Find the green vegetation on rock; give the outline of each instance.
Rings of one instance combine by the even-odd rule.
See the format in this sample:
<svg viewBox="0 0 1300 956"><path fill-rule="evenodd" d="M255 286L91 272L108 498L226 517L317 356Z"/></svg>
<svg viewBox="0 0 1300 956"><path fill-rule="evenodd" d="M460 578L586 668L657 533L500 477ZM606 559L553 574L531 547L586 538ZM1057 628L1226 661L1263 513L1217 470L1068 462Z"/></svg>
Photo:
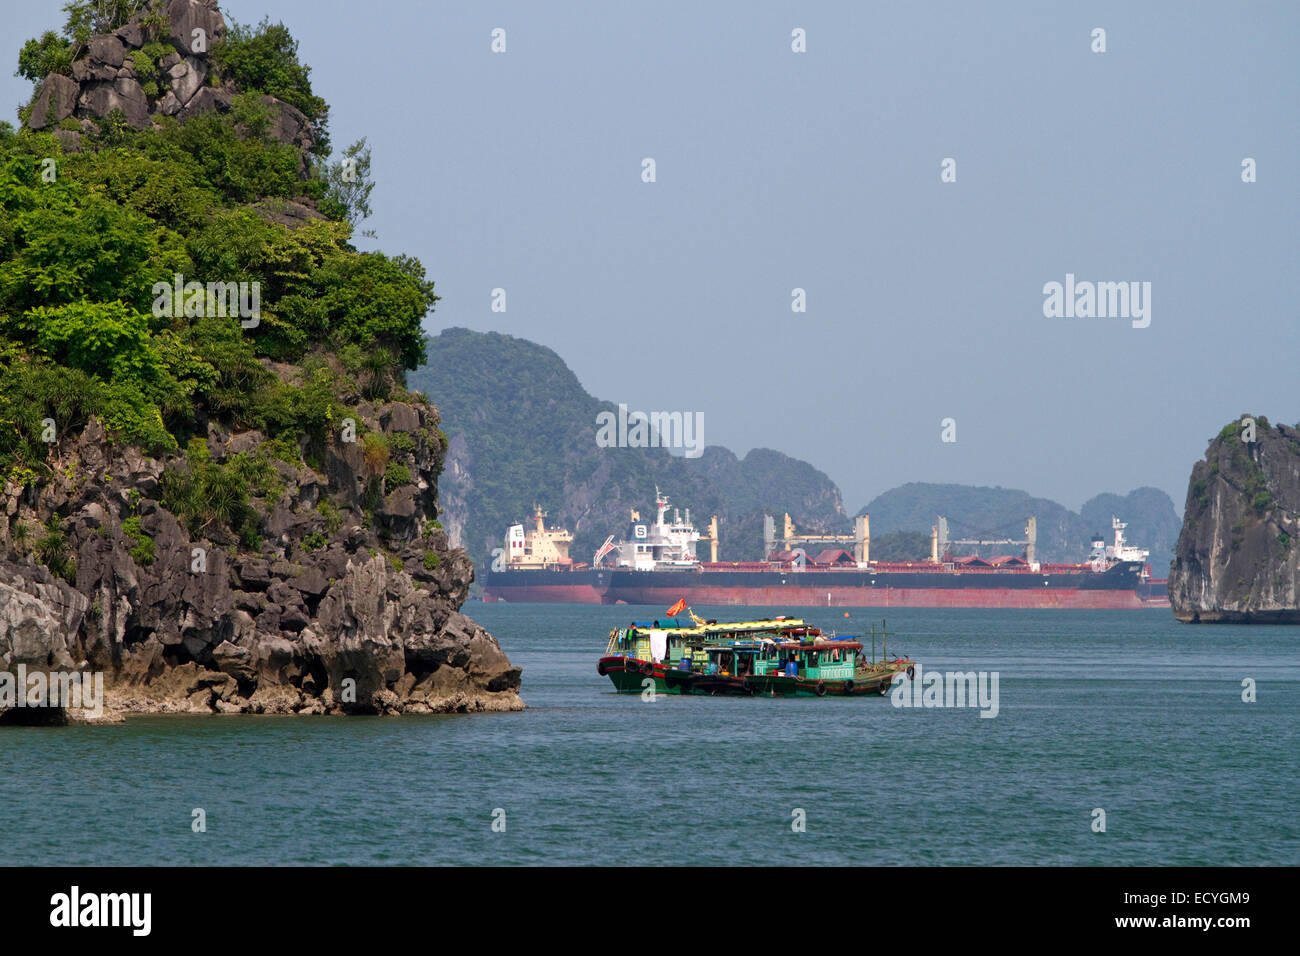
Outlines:
<svg viewBox="0 0 1300 956"><path fill-rule="evenodd" d="M233 26L212 52L213 62L239 86L229 111L213 111L136 130L105 117L98 132L84 134L82 151L65 154L53 134L0 127L0 478L47 474L51 419L56 443L76 435L92 415L102 420L111 437L158 455L179 451L209 422L234 430L256 429L287 446L309 445L343 417L342 394L349 390L336 353L349 348L366 357L370 399L386 397L425 358L422 319L438 299L418 259L356 250L347 216L361 213L368 193L339 193L332 205L338 219L312 219L294 228L269 219L262 206L272 200L323 201L332 195L327 168L304 164L299 147L275 139L262 93L275 96L303 111L314 125L314 151L324 153L327 106L313 91L289 30L264 22L256 28ZM88 37L127 22L139 3L70 3L64 33L46 33L22 47L18 72L34 80L65 69ZM172 287L176 276L200 283L257 283L261 319L245 328L239 317L162 303L157 290ZM165 44L150 42L129 56L144 83L156 78ZM296 363L305 374L278 375L271 363Z"/></svg>

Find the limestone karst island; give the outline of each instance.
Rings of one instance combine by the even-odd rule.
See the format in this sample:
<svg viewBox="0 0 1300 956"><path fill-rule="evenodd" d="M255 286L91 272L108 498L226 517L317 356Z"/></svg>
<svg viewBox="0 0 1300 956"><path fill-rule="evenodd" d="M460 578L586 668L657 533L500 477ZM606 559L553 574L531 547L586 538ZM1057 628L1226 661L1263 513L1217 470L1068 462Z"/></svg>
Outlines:
<svg viewBox="0 0 1300 956"><path fill-rule="evenodd" d="M0 671L104 674L104 716L146 712L393 714L521 709L520 676L492 636L460 612L473 578L473 562L449 541L438 519L438 480L448 448L437 407L405 387L405 372L425 361L423 321L439 298L418 259L355 249L354 224L367 209L369 155L362 142L329 158L328 105L316 94L285 26L234 26L205 0L69 4L67 25L22 46L19 71L35 83L19 129L0 123ZM83 712L15 706L0 686L0 719L59 721Z"/></svg>

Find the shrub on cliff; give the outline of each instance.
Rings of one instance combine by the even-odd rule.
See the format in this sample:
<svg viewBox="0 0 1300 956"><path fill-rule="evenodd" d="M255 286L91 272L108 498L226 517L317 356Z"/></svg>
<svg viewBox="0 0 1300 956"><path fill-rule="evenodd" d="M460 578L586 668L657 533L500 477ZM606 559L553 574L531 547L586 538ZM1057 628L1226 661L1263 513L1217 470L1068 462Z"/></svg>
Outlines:
<svg viewBox="0 0 1300 956"><path fill-rule="evenodd" d="M77 53L94 35L110 33L139 14L147 36L155 36L165 20L164 14L148 8L147 0L70 0L62 6L66 19L60 34L48 29L40 37L28 40L20 50L18 68L15 75L25 77L37 85L50 73L69 74L71 65Z"/></svg>
<svg viewBox="0 0 1300 956"><path fill-rule="evenodd" d="M70 42L53 31L47 31L38 38L29 39L20 50L18 68L14 75L26 78L38 84L46 76L53 73L66 75L70 73L72 62L72 46Z"/></svg>
<svg viewBox="0 0 1300 956"><path fill-rule="evenodd" d="M312 121L318 137L312 151L320 155L328 154L328 107L325 101L313 92L310 81L310 68L298 60L298 44L283 23L272 24L265 17L256 27L231 21L226 36L212 48L211 57L214 63L231 77L243 91L256 92L274 96L298 108Z"/></svg>
<svg viewBox="0 0 1300 956"><path fill-rule="evenodd" d="M351 243L351 219L367 213L368 187L326 203L338 220L309 220L295 229L267 217L265 203L298 197L321 199L334 188L297 148L271 138L263 92L300 107L320 129L329 109L311 90L308 68L297 60L297 45L285 27L264 22L256 28L234 27L212 58L236 77L242 88L228 113L212 112L138 132L107 117L79 154L64 154L54 136L0 124L0 477L47 474L50 444L76 435L92 415L102 419L111 434L157 455L181 448L212 421L234 428L257 428L286 448L318 456L326 436L358 389L330 353L361 355L367 397L384 397L425 359L424 317L438 300L420 262L409 257L359 252ZM45 35L23 48L20 73L62 68L64 46L129 20L141 4L71 3L63 36ZM257 321L172 301L178 275L183 283L243 283L259 292ZM302 375L285 377L272 372L271 362L302 365Z"/></svg>

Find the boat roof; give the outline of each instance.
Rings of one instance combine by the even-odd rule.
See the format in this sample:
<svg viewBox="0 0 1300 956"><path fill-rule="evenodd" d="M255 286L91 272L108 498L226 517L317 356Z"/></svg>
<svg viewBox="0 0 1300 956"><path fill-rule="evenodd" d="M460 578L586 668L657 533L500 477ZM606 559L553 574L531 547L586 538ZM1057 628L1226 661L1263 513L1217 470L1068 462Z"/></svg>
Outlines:
<svg viewBox="0 0 1300 956"><path fill-rule="evenodd" d="M730 651L740 650L745 651L756 651L768 646L786 650L840 650L844 649L861 650L864 646L855 640L834 639L836 640L819 639L811 641L742 641L721 645L714 645L704 648L707 652Z"/></svg>
<svg viewBox="0 0 1300 956"><path fill-rule="evenodd" d="M818 639L813 641L795 642L780 642L775 645L779 648L785 649L816 650L862 649L863 645L857 641L833 640Z"/></svg>
<svg viewBox="0 0 1300 956"><path fill-rule="evenodd" d="M722 632L743 632L797 629L809 627L802 619L777 618L764 620L736 622L722 622L710 624L684 626L665 626L661 623L659 630L690 635L699 635ZM648 630L655 629L652 622L634 622L631 627Z"/></svg>

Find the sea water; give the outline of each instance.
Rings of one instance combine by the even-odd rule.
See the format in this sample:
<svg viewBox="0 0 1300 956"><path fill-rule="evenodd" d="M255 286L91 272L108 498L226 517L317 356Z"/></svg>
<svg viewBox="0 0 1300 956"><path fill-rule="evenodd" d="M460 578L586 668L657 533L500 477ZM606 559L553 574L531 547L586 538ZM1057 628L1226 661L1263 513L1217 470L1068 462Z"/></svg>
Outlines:
<svg viewBox="0 0 1300 956"><path fill-rule="evenodd" d="M1054 864L1111 865L1300 864L1300 827L1294 806L1300 774L1300 627L1178 625L1167 611L889 610L889 655L907 654L930 672L996 672L1000 699L996 718L982 718L977 707L897 707L892 697L778 699L620 694L595 670L610 628L663 615L662 608L470 604L466 610L492 632L523 672L522 713L387 718L205 716L133 718L119 725L54 728L0 727L0 864L440 865L447 864ZM719 620L785 612L866 641L880 611L829 609L696 609Z"/></svg>

